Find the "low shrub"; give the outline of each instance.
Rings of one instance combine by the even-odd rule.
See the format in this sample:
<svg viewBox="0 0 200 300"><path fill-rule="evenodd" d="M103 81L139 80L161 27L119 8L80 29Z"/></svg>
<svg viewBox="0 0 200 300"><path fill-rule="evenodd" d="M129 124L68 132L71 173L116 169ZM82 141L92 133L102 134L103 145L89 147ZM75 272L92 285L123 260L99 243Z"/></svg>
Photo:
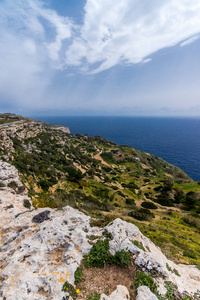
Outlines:
<svg viewBox="0 0 200 300"><path fill-rule="evenodd" d="M147 201L143 201L145 202L142 202L141 206L144 208L151 209L157 209L158 208L153 202Z"/></svg>
<svg viewBox="0 0 200 300"><path fill-rule="evenodd" d="M73 299L74 299L75 295L76 297L76 292L73 286L67 281L63 284L62 291L64 292L68 292Z"/></svg>
<svg viewBox="0 0 200 300"><path fill-rule="evenodd" d="M108 240L104 240L106 241L97 241L97 243L93 245L93 246L89 253L85 255L84 256L84 264L86 268L97 267L103 267L105 263L110 261L111 259L111 254L109 254L109 244Z"/></svg>
<svg viewBox="0 0 200 300"><path fill-rule="evenodd" d="M128 267L129 265L130 259L130 255L129 251L123 250L121 252L117 252L114 256L111 255L109 251L109 239L106 238L104 241L97 241L96 245L95 243L92 248L88 254L84 255L84 266L87 268L95 267L102 268L106 263L109 264L116 264L122 267Z"/></svg>
<svg viewBox="0 0 200 300"><path fill-rule="evenodd" d="M141 221L145 220L150 221L153 217L154 219L154 214L149 211L151 210L144 208L134 208L136 209L128 213L128 215L136 219Z"/></svg>
<svg viewBox="0 0 200 300"><path fill-rule="evenodd" d="M135 283L136 289L140 286L148 286L150 289L152 293L156 293L157 291L157 286L152 277L151 276L146 274L146 273L138 271L136 274L135 279Z"/></svg>
<svg viewBox="0 0 200 300"><path fill-rule="evenodd" d="M135 202L136 201L132 198L126 198L126 204L129 205L136 205Z"/></svg>
<svg viewBox="0 0 200 300"><path fill-rule="evenodd" d="M23 204L25 208L30 209L31 205L30 201L28 199L24 199L24 200Z"/></svg>
<svg viewBox="0 0 200 300"><path fill-rule="evenodd" d="M83 274L83 270L79 267L78 267L74 274L75 282L76 285L80 283L82 280Z"/></svg>
<svg viewBox="0 0 200 300"><path fill-rule="evenodd" d="M188 215L184 215L182 218L183 221L188 224L195 227L200 230L200 221L198 217L193 216L189 214Z"/></svg>
<svg viewBox="0 0 200 300"><path fill-rule="evenodd" d="M143 250L144 252L145 250L142 243L136 240L132 241L131 241L133 245L134 245Z"/></svg>

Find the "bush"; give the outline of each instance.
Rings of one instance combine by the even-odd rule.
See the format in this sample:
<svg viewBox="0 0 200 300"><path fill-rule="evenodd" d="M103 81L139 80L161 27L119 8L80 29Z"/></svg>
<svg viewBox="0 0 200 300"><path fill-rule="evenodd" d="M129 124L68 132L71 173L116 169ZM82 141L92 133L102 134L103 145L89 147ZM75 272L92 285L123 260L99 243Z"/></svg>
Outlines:
<svg viewBox="0 0 200 300"><path fill-rule="evenodd" d="M115 256L113 256L113 260L112 263L114 263L122 267L128 267L130 262L130 255L129 251L123 250L119 252L116 252Z"/></svg>
<svg viewBox="0 0 200 300"><path fill-rule="evenodd" d="M145 220L150 221L154 216L154 214L149 211L151 210L144 208L139 208L141 209L136 208L135 210L128 213L128 215L138 220L143 221Z"/></svg>
<svg viewBox="0 0 200 300"><path fill-rule="evenodd" d="M110 163L108 162L112 163L115 163L115 160L112 153L110 152L103 152L102 154L101 152L101 156L106 162Z"/></svg>
<svg viewBox="0 0 200 300"><path fill-rule="evenodd" d="M158 208L154 203L149 201L144 201L146 202L142 202L141 206L144 208L151 209L157 209Z"/></svg>
<svg viewBox="0 0 200 300"><path fill-rule="evenodd" d="M200 230L200 221L199 217L197 217L190 215L184 215L182 218L184 222L190 225L195 227Z"/></svg>
<svg viewBox="0 0 200 300"><path fill-rule="evenodd" d="M25 198L23 204L25 208L30 209L31 205L30 201L26 199Z"/></svg>
<svg viewBox="0 0 200 300"><path fill-rule="evenodd" d="M63 284L62 291L65 292L69 293L72 298L74 299L75 295L76 297L76 292L73 286L67 281Z"/></svg>
<svg viewBox="0 0 200 300"><path fill-rule="evenodd" d="M73 167L69 167L67 168L68 176L68 180L77 182L78 181L83 178L83 175L81 171L79 170L77 170Z"/></svg>
<svg viewBox="0 0 200 300"><path fill-rule="evenodd" d="M48 181L44 179L40 179L38 183L40 186L44 191L48 191L49 187L51 186L49 182Z"/></svg>
<svg viewBox="0 0 200 300"><path fill-rule="evenodd" d="M118 252L113 256L111 255L109 251L109 239L107 238L103 241L97 241L97 243L93 245L92 249L91 249L89 254L84 255L84 266L87 268L96 267L101 268L103 267L105 263L110 264L116 264L122 267L127 267L129 266L130 258L130 253L125 250L120 251L122 252Z"/></svg>
<svg viewBox="0 0 200 300"><path fill-rule="evenodd" d="M135 283L136 289L140 286L148 286L150 289L152 293L156 293L157 291L157 286L152 277L143 272L137 272L135 278Z"/></svg>
<svg viewBox="0 0 200 300"><path fill-rule="evenodd" d="M75 282L76 285L80 283L82 280L83 274L83 270L79 267L78 267L74 274Z"/></svg>
<svg viewBox="0 0 200 300"><path fill-rule="evenodd" d="M126 198L126 204L129 205L134 205L135 207L135 200L132 198Z"/></svg>
<svg viewBox="0 0 200 300"><path fill-rule="evenodd" d="M84 255L84 264L86 268L97 267L103 267L105 263L111 260L111 254L109 254L109 244L108 240L104 240L106 241L99 241L95 244L93 246L89 254Z"/></svg>

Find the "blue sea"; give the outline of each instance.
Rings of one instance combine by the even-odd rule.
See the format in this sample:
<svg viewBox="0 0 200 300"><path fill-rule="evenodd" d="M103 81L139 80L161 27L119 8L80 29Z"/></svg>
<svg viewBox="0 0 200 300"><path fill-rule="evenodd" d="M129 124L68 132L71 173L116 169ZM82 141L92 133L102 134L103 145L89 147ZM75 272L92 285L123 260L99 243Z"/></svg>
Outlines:
<svg viewBox="0 0 200 300"><path fill-rule="evenodd" d="M77 133L84 134L86 133L90 136L99 135L103 138L113 141L118 144L129 145L136 149L150 153L160 157L168 162L177 166L184 170L194 181L200 181L200 118L169 118L147 117L67 117L56 116L48 117L50 116L40 117L42 116L33 118L53 124L66 126L70 128L70 132L74 134Z"/></svg>

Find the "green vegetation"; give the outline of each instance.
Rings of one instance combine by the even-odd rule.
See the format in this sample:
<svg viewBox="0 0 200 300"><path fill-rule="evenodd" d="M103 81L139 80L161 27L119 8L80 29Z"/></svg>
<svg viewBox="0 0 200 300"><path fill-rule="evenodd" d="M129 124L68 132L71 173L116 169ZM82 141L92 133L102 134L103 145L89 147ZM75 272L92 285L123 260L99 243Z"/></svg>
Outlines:
<svg viewBox="0 0 200 300"><path fill-rule="evenodd" d="M152 277L149 275L143 272L139 271L136 274L135 279L135 283L136 289L140 286L148 286L150 289L152 293L156 293L157 291L157 286Z"/></svg>
<svg viewBox="0 0 200 300"><path fill-rule="evenodd" d="M129 212L129 214L128 215L138 220L142 221L146 220L150 221L154 216L154 214L149 211L151 210L144 208L135 208L133 211Z"/></svg>
<svg viewBox="0 0 200 300"><path fill-rule="evenodd" d="M148 201L144 201L144 203L143 201L141 205L143 208L152 209L156 209L159 207L157 206L152 202Z"/></svg>
<svg viewBox="0 0 200 300"><path fill-rule="evenodd" d="M0 140L0 158L11 163L19 170L23 186L17 186L14 181L8 185L18 193L22 193L25 185L27 186L29 195L32 199L32 205L36 208L48 207L60 209L68 204L97 219L91 219L91 226L105 226L114 219L119 217L138 226L145 236L149 237L168 257L176 262L199 265L200 239L199 223L200 213L200 184L191 180L185 173L178 168L153 155L145 153L124 145L118 145L99 136L90 137L86 134L69 134L56 130L56 126L43 123L31 123L32 120L9 114L1 114L0 119L0 124L10 124L16 122L23 122L24 127L19 123L15 123L17 130L15 136L4 129L10 142L13 146L12 151ZM29 210L30 204L24 200L24 206ZM94 159L100 155L104 161ZM24 138L18 138L24 134Z"/></svg>
<svg viewBox="0 0 200 300"><path fill-rule="evenodd" d="M84 266L87 268L95 267L102 268L106 263L109 264L116 264L122 267L128 267L129 265L130 259L130 255L129 251L122 250L121 252L117 252L114 256L111 255L109 251L109 239L105 239L104 241L98 240L93 246L88 254L84 255Z"/></svg>
<svg viewBox="0 0 200 300"><path fill-rule="evenodd" d="M30 200L25 199L23 204L25 208L26 208L30 209L31 205L32 204L28 201Z"/></svg>
<svg viewBox="0 0 200 300"><path fill-rule="evenodd" d="M144 248L142 243L136 240L130 242L134 243L133 244L144 251L145 251L145 248Z"/></svg>
<svg viewBox="0 0 200 300"><path fill-rule="evenodd" d="M96 291L95 294L87 297L87 300L99 300L100 298L100 296Z"/></svg>
<svg viewBox="0 0 200 300"><path fill-rule="evenodd" d="M62 291L67 292L68 292L73 299L74 299L75 295L76 297L76 292L73 286L67 281L63 284Z"/></svg>
<svg viewBox="0 0 200 300"><path fill-rule="evenodd" d="M83 275L83 271L79 266L74 274L75 281L75 285L79 284L82 280Z"/></svg>

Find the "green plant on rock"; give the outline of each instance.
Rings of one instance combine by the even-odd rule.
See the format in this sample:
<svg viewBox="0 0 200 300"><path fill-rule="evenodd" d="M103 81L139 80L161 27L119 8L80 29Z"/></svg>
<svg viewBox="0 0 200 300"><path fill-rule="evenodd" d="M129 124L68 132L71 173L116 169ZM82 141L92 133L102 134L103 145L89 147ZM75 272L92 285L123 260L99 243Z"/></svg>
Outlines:
<svg viewBox="0 0 200 300"><path fill-rule="evenodd" d="M29 209L31 206L31 204L29 200L27 199L25 199L23 203L24 207Z"/></svg>
<svg viewBox="0 0 200 300"><path fill-rule="evenodd" d="M166 263L166 267L168 270L168 271L172 272L172 268L167 264L169 263Z"/></svg>
<svg viewBox="0 0 200 300"><path fill-rule="evenodd" d="M113 262L111 263L114 263L122 267L128 267L130 262L130 252L125 250L121 250L120 252L116 252L116 253L113 257Z"/></svg>
<svg viewBox="0 0 200 300"><path fill-rule="evenodd" d="M176 291L178 287L170 281L165 281L165 286L167 290L166 294L165 295L166 298L170 300L174 300L174 295L175 289Z"/></svg>
<svg viewBox="0 0 200 300"><path fill-rule="evenodd" d="M157 291L157 286L152 277L149 275L143 272L138 271L136 274L135 279L135 283L136 289L140 286L148 286L150 288L151 292L156 293Z"/></svg>
<svg viewBox="0 0 200 300"><path fill-rule="evenodd" d="M74 298L76 296L76 292L73 286L67 281L63 284L62 291L64 292L68 292L71 297Z"/></svg>
<svg viewBox="0 0 200 300"><path fill-rule="evenodd" d="M74 274L75 282L76 285L80 283L82 280L83 274L83 270L79 267L78 267Z"/></svg>
<svg viewBox="0 0 200 300"><path fill-rule="evenodd" d="M85 255L84 256L84 264L86 268L95 267L103 267L105 263L109 261L111 258L111 256L109 252L109 244L108 240L104 240L106 241L97 241L97 243L93 245L92 249L89 251L91 252Z"/></svg>
<svg viewBox="0 0 200 300"><path fill-rule="evenodd" d="M181 277L181 276L177 269L175 269L174 267L173 272L176 276Z"/></svg>
<svg viewBox="0 0 200 300"><path fill-rule="evenodd" d="M145 250L145 248L144 248L142 243L136 240L132 241L131 241L133 245L134 245L143 250L144 252Z"/></svg>
<svg viewBox="0 0 200 300"><path fill-rule="evenodd" d="M191 300L191 296L187 295L183 295L183 300Z"/></svg>
<svg viewBox="0 0 200 300"><path fill-rule="evenodd" d="M128 267L129 265L130 259L130 255L129 251L123 250L119 252L118 252L113 256L110 254L109 249L109 239L105 239L104 241L98 240L93 246L88 254L84 255L84 266L87 268L96 267L100 268L104 267L104 264L116 264L122 267Z"/></svg>

